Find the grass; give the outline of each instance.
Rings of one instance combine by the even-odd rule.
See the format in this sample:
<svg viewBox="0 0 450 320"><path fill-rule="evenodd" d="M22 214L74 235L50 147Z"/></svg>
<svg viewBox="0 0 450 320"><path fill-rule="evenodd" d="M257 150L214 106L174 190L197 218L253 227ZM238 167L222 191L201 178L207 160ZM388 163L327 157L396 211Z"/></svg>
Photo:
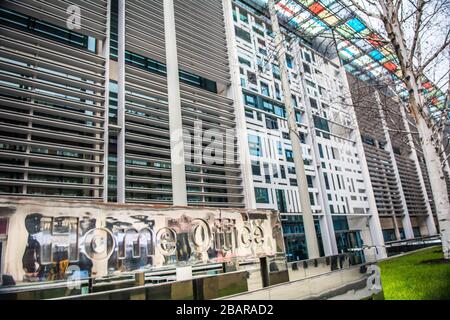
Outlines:
<svg viewBox="0 0 450 320"><path fill-rule="evenodd" d="M440 259L443 257L441 247L433 247L428 249L389 260L380 263L382 284L386 300L450 300L450 263L430 264L424 264L420 262L435 259Z"/></svg>

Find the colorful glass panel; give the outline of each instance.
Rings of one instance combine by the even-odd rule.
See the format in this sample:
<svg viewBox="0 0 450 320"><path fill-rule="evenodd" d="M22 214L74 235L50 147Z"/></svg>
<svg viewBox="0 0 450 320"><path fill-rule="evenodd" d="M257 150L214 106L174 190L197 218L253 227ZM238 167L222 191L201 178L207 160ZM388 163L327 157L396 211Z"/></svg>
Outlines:
<svg viewBox="0 0 450 320"><path fill-rule="evenodd" d="M348 25L357 32L360 32L368 28L357 18L353 18L347 22Z"/></svg>

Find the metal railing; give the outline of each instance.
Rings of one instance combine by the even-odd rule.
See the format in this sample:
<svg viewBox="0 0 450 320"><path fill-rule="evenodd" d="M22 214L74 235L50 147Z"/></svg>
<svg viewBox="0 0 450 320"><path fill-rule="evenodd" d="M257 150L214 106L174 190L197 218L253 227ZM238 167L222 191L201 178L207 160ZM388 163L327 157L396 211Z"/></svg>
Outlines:
<svg viewBox="0 0 450 320"><path fill-rule="evenodd" d="M398 255L407 252L417 250L423 248L437 245L441 243L441 239L440 235L433 235L435 236L418 237L418 238L398 240L387 242L385 246L388 256Z"/></svg>

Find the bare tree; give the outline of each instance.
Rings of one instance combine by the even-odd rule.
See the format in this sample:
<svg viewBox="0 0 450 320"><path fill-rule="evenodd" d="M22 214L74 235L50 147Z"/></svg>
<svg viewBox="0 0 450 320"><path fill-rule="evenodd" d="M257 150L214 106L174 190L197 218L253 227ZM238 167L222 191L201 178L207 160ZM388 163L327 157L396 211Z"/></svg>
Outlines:
<svg viewBox="0 0 450 320"><path fill-rule="evenodd" d="M443 110L436 110L425 97L422 90L422 80L425 73L429 72L433 66L442 65L446 50L450 45L450 24L447 18L450 5L447 0L388 0L370 1L348 0L351 6L373 21L381 21L380 25L391 44L403 75L402 80L409 93L409 112L416 124L429 174L439 223L444 255L446 259L450 259L450 206L446 181L448 173L443 169L448 166L448 159L445 155L445 148L442 144L445 128L448 123L448 95ZM421 52L426 47L426 56Z"/></svg>

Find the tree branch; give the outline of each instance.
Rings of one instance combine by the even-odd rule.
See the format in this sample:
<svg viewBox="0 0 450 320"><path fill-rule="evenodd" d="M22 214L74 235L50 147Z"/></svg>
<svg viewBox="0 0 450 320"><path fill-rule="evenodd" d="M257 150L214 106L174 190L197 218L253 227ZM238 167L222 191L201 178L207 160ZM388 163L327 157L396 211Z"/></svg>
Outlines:
<svg viewBox="0 0 450 320"><path fill-rule="evenodd" d="M421 24L424 8L425 4L425 0L417 0L419 1L418 6L418 8L416 12L416 17L414 35L413 41L410 52L409 61L413 61L413 58L416 50L417 44L419 40L419 36L420 32L419 32Z"/></svg>
<svg viewBox="0 0 450 320"><path fill-rule="evenodd" d="M358 2L357 4L357 0L349 0L351 4L355 7L360 11L366 15L373 18L380 19L382 18L380 13L378 9L378 13L372 12L367 11L366 9L362 7ZM374 5L373 3L370 4Z"/></svg>
<svg viewBox="0 0 450 320"><path fill-rule="evenodd" d="M420 77L423 73L428 65L434 60L449 46L450 46L450 41L449 39L450 29L447 34L446 39L443 45L428 59L425 63L420 66L416 74L415 75L416 77Z"/></svg>

